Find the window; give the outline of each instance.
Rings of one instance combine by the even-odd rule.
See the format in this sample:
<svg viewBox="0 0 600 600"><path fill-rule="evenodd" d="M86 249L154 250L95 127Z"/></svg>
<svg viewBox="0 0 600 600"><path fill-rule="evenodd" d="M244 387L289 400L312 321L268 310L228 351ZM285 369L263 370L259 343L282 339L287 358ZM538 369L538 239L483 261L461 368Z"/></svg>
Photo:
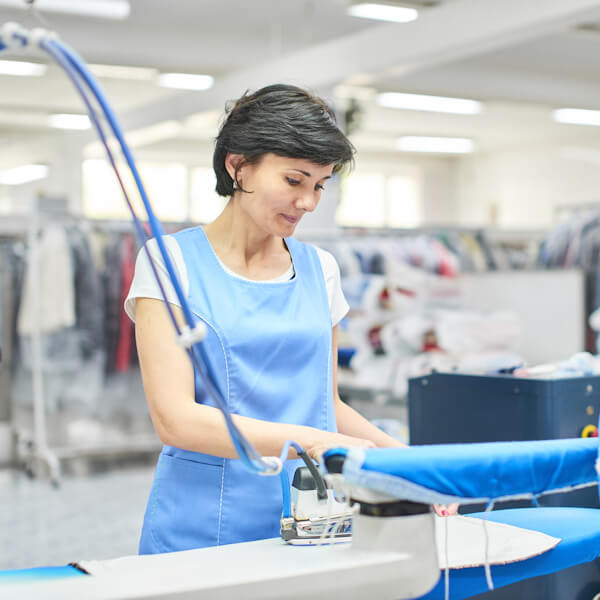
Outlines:
<svg viewBox="0 0 600 600"><path fill-rule="evenodd" d="M336 214L336 220L339 225L375 227L384 226L385 216L385 179L383 175L377 174L367 174L353 173L342 182L342 198Z"/></svg>
<svg viewBox="0 0 600 600"><path fill-rule="evenodd" d="M379 173L353 173L342 182L342 198L336 214L336 221L338 225L360 227L401 227L405 228L418 226L423 223L423 212L422 201L417 179L413 176L386 175Z"/></svg>
<svg viewBox="0 0 600 600"><path fill-rule="evenodd" d="M184 165L176 163L154 163L138 162L138 167L141 178L153 208L158 218L165 221L184 221L187 217L187 170ZM90 218L123 219L131 218L118 182L107 160L84 160L83 167L83 213ZM122 164L118 164L124 183L135 210L142 220L146 220L146 214L129 170Z"/></svg>
<svg viewBox="0 0 600 600"><path fill-rule="evenodd" d="M189 217L192 221L202 223L209 223L216 219L226 205L228 199L220 196L215 192L216 178L214 171L209 168L195 168L191 170L190 183L190 213Z"/></svg>
<svg viewBox="0 0 600 600"><path fill-rule="evenodd" d="M387 179L386 196L386 225L392 227L400 227L405 228L416 227L422 225L424 219L422 202L417 189L417 183L413 177L405 176L392 176Z"/></svg>

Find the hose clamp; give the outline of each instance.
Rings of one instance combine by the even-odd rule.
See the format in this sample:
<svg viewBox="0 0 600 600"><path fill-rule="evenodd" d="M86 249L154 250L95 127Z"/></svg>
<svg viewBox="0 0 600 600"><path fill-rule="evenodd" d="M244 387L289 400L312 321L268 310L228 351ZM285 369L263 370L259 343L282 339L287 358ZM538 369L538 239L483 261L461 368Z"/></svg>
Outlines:
<svg viewBox="0 0 600 600"><path fill-rule="evenodd" d="M265 470L259 472L260 475L265 476L271 476L280 474L283 468L283 462L279 457L269 456L267 457L262 457L262 461L265 466Z"/></svg>
<svg viewBox="0 0 600 600"><path fill-rule="evenodd" d="M207 333L207 329L205 325L202 321L198 321L192 329L186 325L181 329L181 333L175 337L176 342L181 348L189 349L196 343L205 339Z"/></svg>

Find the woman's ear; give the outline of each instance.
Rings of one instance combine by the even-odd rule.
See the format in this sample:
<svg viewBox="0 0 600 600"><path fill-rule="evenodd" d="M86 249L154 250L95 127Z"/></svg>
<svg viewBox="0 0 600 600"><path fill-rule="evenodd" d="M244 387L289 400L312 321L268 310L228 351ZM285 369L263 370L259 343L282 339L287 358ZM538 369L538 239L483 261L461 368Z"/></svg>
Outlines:
<svg viewBox="0 0 600 600"><path fill-rule="evenodd" d="M235 180L235 173L243 159L243 155L231 153L227 153L225 160L225 167L231 178Z"/></svg>

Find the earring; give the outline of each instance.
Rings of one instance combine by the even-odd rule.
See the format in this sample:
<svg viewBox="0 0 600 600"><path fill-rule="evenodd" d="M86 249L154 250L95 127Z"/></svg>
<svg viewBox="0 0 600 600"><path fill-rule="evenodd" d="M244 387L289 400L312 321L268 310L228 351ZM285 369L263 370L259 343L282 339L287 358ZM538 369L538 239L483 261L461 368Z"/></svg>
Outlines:
<svg viewBox="0 0 600 600"><path fill-rule="evenodd" d="M234 178L232 181L232 187L233 191L234 191L240 188L239 187L236 179Z"/></svg>

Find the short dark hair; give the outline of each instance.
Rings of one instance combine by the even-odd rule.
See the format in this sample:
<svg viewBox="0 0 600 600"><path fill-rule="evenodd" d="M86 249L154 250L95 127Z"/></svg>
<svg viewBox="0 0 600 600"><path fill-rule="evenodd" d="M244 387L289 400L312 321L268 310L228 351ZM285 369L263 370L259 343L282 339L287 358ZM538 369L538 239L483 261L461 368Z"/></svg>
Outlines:
<svg viewBox="0 0 600 600"><path fill-rule="evenodd" d="M233 180L225 167L225 160L228 153L241 154L243 158L235 173L237 182L237 173L242 164L257 164L265 154L271 153L284 157L305 159L320 165L334 164L333 172L338 174L346 165L353 165L354 147L337 125L335 114L325 101L303 89L292 85L274 84L252 93L248 91L240 98L226 107L226 115L217 137L213 158L213 167L217 178L216 191L220 196L230 196L233 192Z"/></svg>

